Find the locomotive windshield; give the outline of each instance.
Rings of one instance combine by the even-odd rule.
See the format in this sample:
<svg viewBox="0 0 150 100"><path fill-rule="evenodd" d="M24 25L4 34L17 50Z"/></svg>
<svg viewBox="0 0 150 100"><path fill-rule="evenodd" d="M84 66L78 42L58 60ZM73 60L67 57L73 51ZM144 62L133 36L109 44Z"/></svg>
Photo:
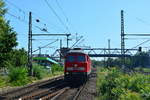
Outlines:
<svg viewBox="0 0 150 100"><path fill-rule="evenodd" d="M70 55L71 56L67 56L66 61L69 62L74 62L75 61L75 57Z"/></svg>
<svg viewBox="0 0 150 100"><path fill-rule="evenodd" d="M71 55L67 56L66 61L69 62L85 62L86 60L85 56L83 55L78 55L74 56Z"/></svg>
<svg viewBox="0 0 150 100"><path fill-rule="evenodd" d="M86 61L85 56L77 56L77 62L85 62Z"/></svg>

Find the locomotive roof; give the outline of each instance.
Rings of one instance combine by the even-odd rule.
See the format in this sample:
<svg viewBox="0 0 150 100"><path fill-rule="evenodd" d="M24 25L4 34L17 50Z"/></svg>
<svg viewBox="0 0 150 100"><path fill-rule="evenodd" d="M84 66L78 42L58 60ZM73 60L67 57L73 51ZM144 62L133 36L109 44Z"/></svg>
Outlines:
<svg viewBox="0 0 150 100"><path fill-rule="evenodd" d="M70 54L76 53L81 54L87 54L82 50L71 50L67 53Z"/></svg>

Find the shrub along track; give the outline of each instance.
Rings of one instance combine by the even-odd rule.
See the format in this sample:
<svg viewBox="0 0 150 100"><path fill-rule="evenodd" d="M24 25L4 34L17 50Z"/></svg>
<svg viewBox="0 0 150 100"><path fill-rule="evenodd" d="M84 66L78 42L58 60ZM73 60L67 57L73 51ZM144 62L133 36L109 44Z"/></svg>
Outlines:
<svg viewBox="0 0 150 100"><path fill-rule="evenodd" d="M29 85L19 88L8 91L3 92L5 93L0 94L0 100L11 100L9 99L13 100L16 100L23 97L23 98L31 96L31 98L33 94L34 95L36 96L40 94L49 92L55 90L63 88L66 84L63 79L63 76L58 76L60 77L55 77L55 78L39 82L31 84L32 85ZM59 84L61 83L62 85Z"/></svg>

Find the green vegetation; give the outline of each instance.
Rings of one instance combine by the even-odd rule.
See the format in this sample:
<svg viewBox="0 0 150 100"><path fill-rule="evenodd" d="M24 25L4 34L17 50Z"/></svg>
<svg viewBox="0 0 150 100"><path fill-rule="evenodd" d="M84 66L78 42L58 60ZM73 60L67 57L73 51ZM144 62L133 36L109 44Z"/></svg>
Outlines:
<svg viewBox="0 0 150 100"><path fill-rule="evenodd" d="M150 59L149 52L137 52L136 54L129 58L126 57L125 60L125 64L126 68L133 69L137 67L140 67L145 68L150 66ZM92 61L94 65L95 67L95 65L109 67L115 66L120 67L122 66L122 62L121 58L110 58L106 59L104 62L104 60L100 61Z"/></svg>
<svg viewBox="0 0 150 100"><path fill-rule="evenodd" d="M8 75L9 77L9 82L13 84L11 85L18 86L19 86L27 84L29 82L28 73L27 69L23 67L18 67L14 68L11 68Z"/></svg>
<svg viewBox="0 0 150 100"><path fill-rule="evenodd" d="M92 60L92 67L102 66L103 64L103 62L102 61Z"/></svg>
<svg viewBox="0 0 150 100"><path fill-rule="evenodd" d="M146 68L138 67L133 69L136 71L143 72L144 72L147 73L145 72L150 73L150 68Z"/></svg>
<svg viewBox="0 0 150 100"><path fill-rule="evenodd" d="M8 77L0 76L0 88L3 87L5 87L7 85L7 81Z"/></svg>
<svg viewBox="0 0 150 100"><path fill-rule="evenodd" d="M17 40L17 34L10 25L8 21L4 17L7 12L7 9L5 8L5 4L3 0L0 0L0 88L10 86L20 86L25 85L34 81L37 80L56 75L64 73L63 72L63 67L58 65L52 65L52 67L51 69L46 68L46 67L35 64L33 64L33 76L28 76L27 61L27 53L24 48L20 49L16 49L14 48L18 45Z"/></svg>
<svg viewBox="0 0 150 100"><path fill-rule="evenodd" d="M10 21L6 21L4 18L4 16L7 10L5 8L5 3L1 0L0 1L0 68L7 67L7 65L6 67L7 63L11 58L10 52L12 51L14 47L16 47L18 43L17 44L17 39L16 35L17 35L15 31L14 32L13 28L10 27L9 22Z"/></svg>
<svg viewBox="0 0 150 100"><path fill-rule="evenodd" d="M1 87L10 86L22 86L32 82L37 81L41 79L53 77L54 76L63 74L63 67L58 65L52 65L52 69L48 69L43 66L42 66L35 64L34 63L33 70L33 74L32 78L31 76L28 76L28 72L27 68L23 66L21 67L11 67L8 72L8 75L6 75L0 76L0 89ZM52 71L53 69L53 73Z"/></svg>
<svg viewBox="0 0 150 100"><path fill-rule="evenodd" d="M33 76L37 78L38 79L42 79L47 73L46 69L42 68L44 67L36 64L34 64L33 69Z"/></svg>
<svg viewBox="0 0 150 100"><path fill-rule="evenodd" d="M55 74L57 72L58 73L59 72L63 72L64 70L65 69L61 66L56 64L54 64L51 69L52 74Z"/></svg>
<svg viewBox="0 0 150 100"><path fill-rule="evenodd" d="M150 79L150 75L145 75L137 73L133 73L129 75L122 72L117 68L108 68L110 69L105 68L101 68L98 72L97 87L98 95L98 99L101 100L150 100L150 83L149 85Z"/></svg>
<svg viewBox="0 0 150 100"><path fill-rule="evenodd" d="M59 74L63 74L63 67L59 65L55 65L55 64L50 67L52 68L46 69L48 68L44 68L44 66L39 66L41 65L34 64L33 69L33 76L37 78L37 79L41 79L45 77L58 75Z"/></svg>

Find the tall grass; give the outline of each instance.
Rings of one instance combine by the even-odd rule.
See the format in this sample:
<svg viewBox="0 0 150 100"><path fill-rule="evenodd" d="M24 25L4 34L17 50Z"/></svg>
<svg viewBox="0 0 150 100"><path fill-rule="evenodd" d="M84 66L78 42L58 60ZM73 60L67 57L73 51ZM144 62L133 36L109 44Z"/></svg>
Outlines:
<svg viewBox="0 0 150 100"><path fill-rule="evenodd" d="M11 85L18 86L19 86L27 84L29 80L28 79L28 72L26 68L24 67L13 67L15 68L11 68L8 75L9 77L9 82L13 84Z"/></svg>
<svg viewBox="0 0 150 100"><path fill-rule="evenodd" d="M45 66L39 66L41 65L34 64L33 69L33 77L36 77L37 79L41 79L45 77L48 73L48 71L43 67Z"/></svg>
<svg viewBox="0 0 150 100"><path fill-rule="evenodd" d="M150 75L145 75L137 73L134 73L130 75L123 73L118 69L117 68L113 68L109 69L101 68L98 72L97 85L97 89L99 97L97 97L101 100L150 100Z"/></svg>
<svg viewBox="0 0 150 100"><path fill-rule="evenodd" d="M44 78L53 77L53 76L63 74L63 67L59 65L52 65L51 68L47 68L43 66L41 66L37 64L33 64L33 75L32 77L28 76L28 72L27 67L23 66L19 67L12 67L12 66L10 67L8 73L8 77L7 75L5 76L0 76L0 88L3 87L10 85L13 86L20 86L27 85L25 84L31 83L36 80L39 80Z"/></svg>

